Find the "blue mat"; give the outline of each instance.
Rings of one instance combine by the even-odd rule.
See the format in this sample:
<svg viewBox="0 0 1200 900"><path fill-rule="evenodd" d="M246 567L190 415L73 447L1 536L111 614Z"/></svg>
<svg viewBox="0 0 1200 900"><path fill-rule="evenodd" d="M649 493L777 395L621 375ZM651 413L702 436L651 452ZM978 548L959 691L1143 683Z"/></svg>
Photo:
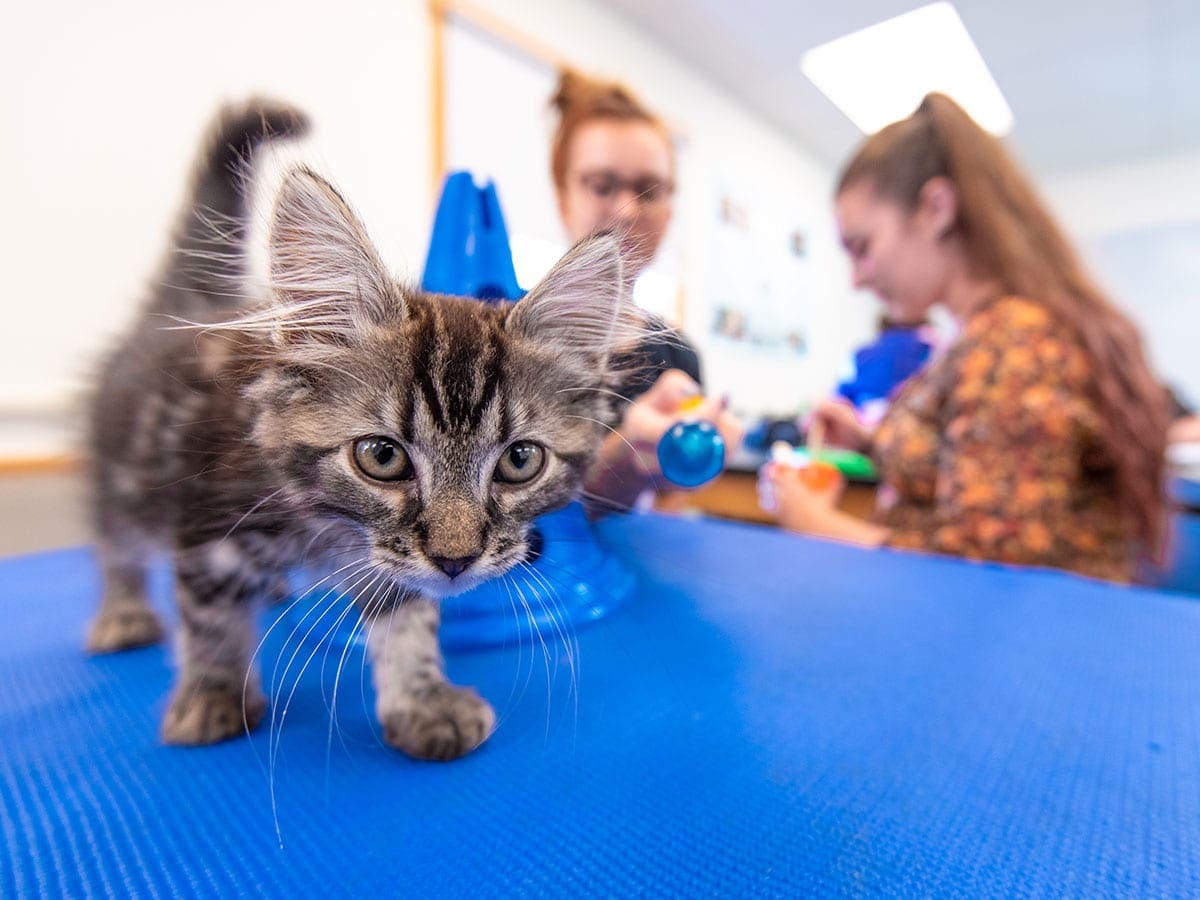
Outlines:
<svg viewBox="0 0 1200 900"><path fill-rule="evenodd" d="M602 523L601 538L639 576L639 593L611 617L579 630L574 651L558 641L451 655L451 676L481 689L501 713L498 731L481 751L455 764L418 764L380 745L357 649L346 658L335 704L331 693L339 656L315 657L296 686L285 721L246 739L204 749L161 748L155 736L170 682L168 654L157 648L91 660L79 649L97 586L91 554L81 549L0 563L0 896L691 896L1193 896L1200 892L1200 605L1183 597L1115 587L1062 575L839 547L746 526L629 515ZM297 647L279 630L265 644L266 676ZM284 678L280 710L302 658Z"/></svg>

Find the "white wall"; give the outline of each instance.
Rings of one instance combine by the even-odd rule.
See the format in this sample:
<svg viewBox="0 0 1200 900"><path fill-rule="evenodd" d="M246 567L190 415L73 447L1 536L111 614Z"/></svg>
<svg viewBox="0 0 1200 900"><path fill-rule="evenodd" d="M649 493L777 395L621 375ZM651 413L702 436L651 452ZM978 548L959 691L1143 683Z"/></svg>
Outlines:
<svg viewBox="0 0 1200 900"><path fill-rule="evenodd" d="M101 4L24 4L19 15L7 17L0 53L4 138L0 143L0 171L4 172L3 259L3 327L0 333L0 409L63 406L75 395L102 340L129 319L165 248L167 231L181 202L190 161L208 119L219 101L261 92L296 102L316 118L321 156L363 214L389 262L419 271L431 201L428 195L428 26L423 4L347 0L334 8L323 2L256 3L214 0L204 3L163 3L156 0L120 0Z"/></svg>
<svg viewBox="0 0 1200 900"><path fill-rule="evenodd" d="M685 134L687 143L673 228L690 233L673 235L683 247L687 301L685 328L702 351L707 387L714 392L729 392L734 409L750 414L764 412L789 413L830 392L852 349L871 335L878 306L873 299L850 291L848 269L834 232L831 204L834 173L769 125L754 116L720 86L671 54L625 19L598 4L557 2L553 0L482 0L477 4L555 49L583 71L626 81L644 101ZM715 344L710 332L714 302L710 291L714 226L719 187L731 184L751 197L774 196L774 208L760 211L775 218L787 209L808 238L810 296L797 299L809 308L809 353L804 359L765 355Z"/></svg>
<svg viewBox="0 0 1200 900"><path fill-rule="evenodd" d="M1200 343L1200 154L1166 157L1127 164L1083 169L1042 180L1042 188L1102 284L1139 325L1154 366L1165 382L1188 395L1193 403L1200 403L1200 363L1196 354Z"/></svg>
<svg viewBox="0 0 1200 900"><path fill-rule="evenodd" d="M261 91L307 108L320 127L315 141L326 167L361 213L387 261L403 274L419 275L432 216L430 189L430 34L427 7L421 0L348 0L336 6L311 0L282 3L212 0L206 4L121 0L64 8L28 3L0 36L4 137L0 158L6 179L3 224L3 326L0 330L0 411L66 407L82 384L99 346L130 317L156 267L182 196L187 170L202 128L218 101ZM545 0L485 0L481 5L556 48L583 68L624 78L689 135L688 169L680 177L704 185L730 170L791 205L808 231L813 273L811 357L799 362L722 357L708 348L704 253L687 255L688 326L705 350L709 381L744 410L788 410L827 391L850 347L869 334L874 305L850 294L829 215L830 173L623 19L592 3ZM712 214L702 193L693 193L676 220L688 228Z"/></svg>

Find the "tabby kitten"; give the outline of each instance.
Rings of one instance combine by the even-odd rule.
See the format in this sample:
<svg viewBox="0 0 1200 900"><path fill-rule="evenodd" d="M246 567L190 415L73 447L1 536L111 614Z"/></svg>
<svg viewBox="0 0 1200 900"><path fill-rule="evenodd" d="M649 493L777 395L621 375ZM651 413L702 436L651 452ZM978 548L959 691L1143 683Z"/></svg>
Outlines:
<svg viewBox="0 0 1200 900"><path fill-rule="evenodd" d="M572 500L615 412L608 398L619 337L638 337L617 240L600 236L581 241L521 303L496 305L422 293L391 280L353 212L329 184L303 167L288 172L275 199L267 241L271 285L262 299L249 289L245 260L250 213L243 181L256 151L265 141L304 132L304 117L287 107L256 103L223 111L203 152L163 276L140 320L107 359L90 409L94 516L105 595L86 642L91 652L100 653L157 642L162 630L145 597L146 548L166 545L173 557L181 633L178 677L160 732L168 744L206 744L258 725L267 705L253 661L255 603L281 594L286 571L300 565L339 572L364 621L382 731L389 743L418 758L455 759L485 741L494 726L494 711L474 691L447 683L439 650L437 600L499 575L531 555L531 520ZM208 327L180 328L180 320Z"/></svg>

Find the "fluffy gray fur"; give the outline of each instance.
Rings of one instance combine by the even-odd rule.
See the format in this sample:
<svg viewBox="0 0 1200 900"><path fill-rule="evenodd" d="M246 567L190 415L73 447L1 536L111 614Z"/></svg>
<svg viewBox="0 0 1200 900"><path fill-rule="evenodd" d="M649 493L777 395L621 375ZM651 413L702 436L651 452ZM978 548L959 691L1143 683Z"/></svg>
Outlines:
<svg viewBox="0 0 1200 900"><path fill-rule="evenodd" d="M289 172L275 200L269 231L270 288L262 298L245 289L246 175L257 147L274 138L303 132L304 116L286 107L259 102L223 111L206 143L166 268L139 321L106 359L90 408L95 528L105 587L102 605L88 632L88 648L97 654L157 642L163 631L145 596L147 551L162 546L173 555L181 631L178 678L160 732L169 744L217 742L259 724L267 704L254 666L254 604L276 598L287 572L297 567L337 572L363 617L385 740L415 757L451 760L487 739L495 722L491 707L473 691L447 683L437 642L438 600L505 572L531 555L531 521L574 497L614 414L610 396L617 353L639 336L616 239L601 236L582 241L520 304L492 304L421 293L390 278L355 214L328 183L304 168Z"/></svg>

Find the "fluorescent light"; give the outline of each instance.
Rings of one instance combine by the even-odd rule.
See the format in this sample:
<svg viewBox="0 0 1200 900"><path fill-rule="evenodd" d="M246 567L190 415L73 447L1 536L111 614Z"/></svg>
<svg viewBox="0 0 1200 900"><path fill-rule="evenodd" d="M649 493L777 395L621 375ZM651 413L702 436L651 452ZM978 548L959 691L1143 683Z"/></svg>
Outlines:
<svg viewBox="0 0 1200 900"><path fill-rule="evenodd" d="M805 75L864 132L871 133L912 113L927 93L938 90L954 98L982 127L999 136L1008 133L1014 124L1013 114L952 4L948 2L936 2L822 45L805 53L800 64Z"/></svg>

